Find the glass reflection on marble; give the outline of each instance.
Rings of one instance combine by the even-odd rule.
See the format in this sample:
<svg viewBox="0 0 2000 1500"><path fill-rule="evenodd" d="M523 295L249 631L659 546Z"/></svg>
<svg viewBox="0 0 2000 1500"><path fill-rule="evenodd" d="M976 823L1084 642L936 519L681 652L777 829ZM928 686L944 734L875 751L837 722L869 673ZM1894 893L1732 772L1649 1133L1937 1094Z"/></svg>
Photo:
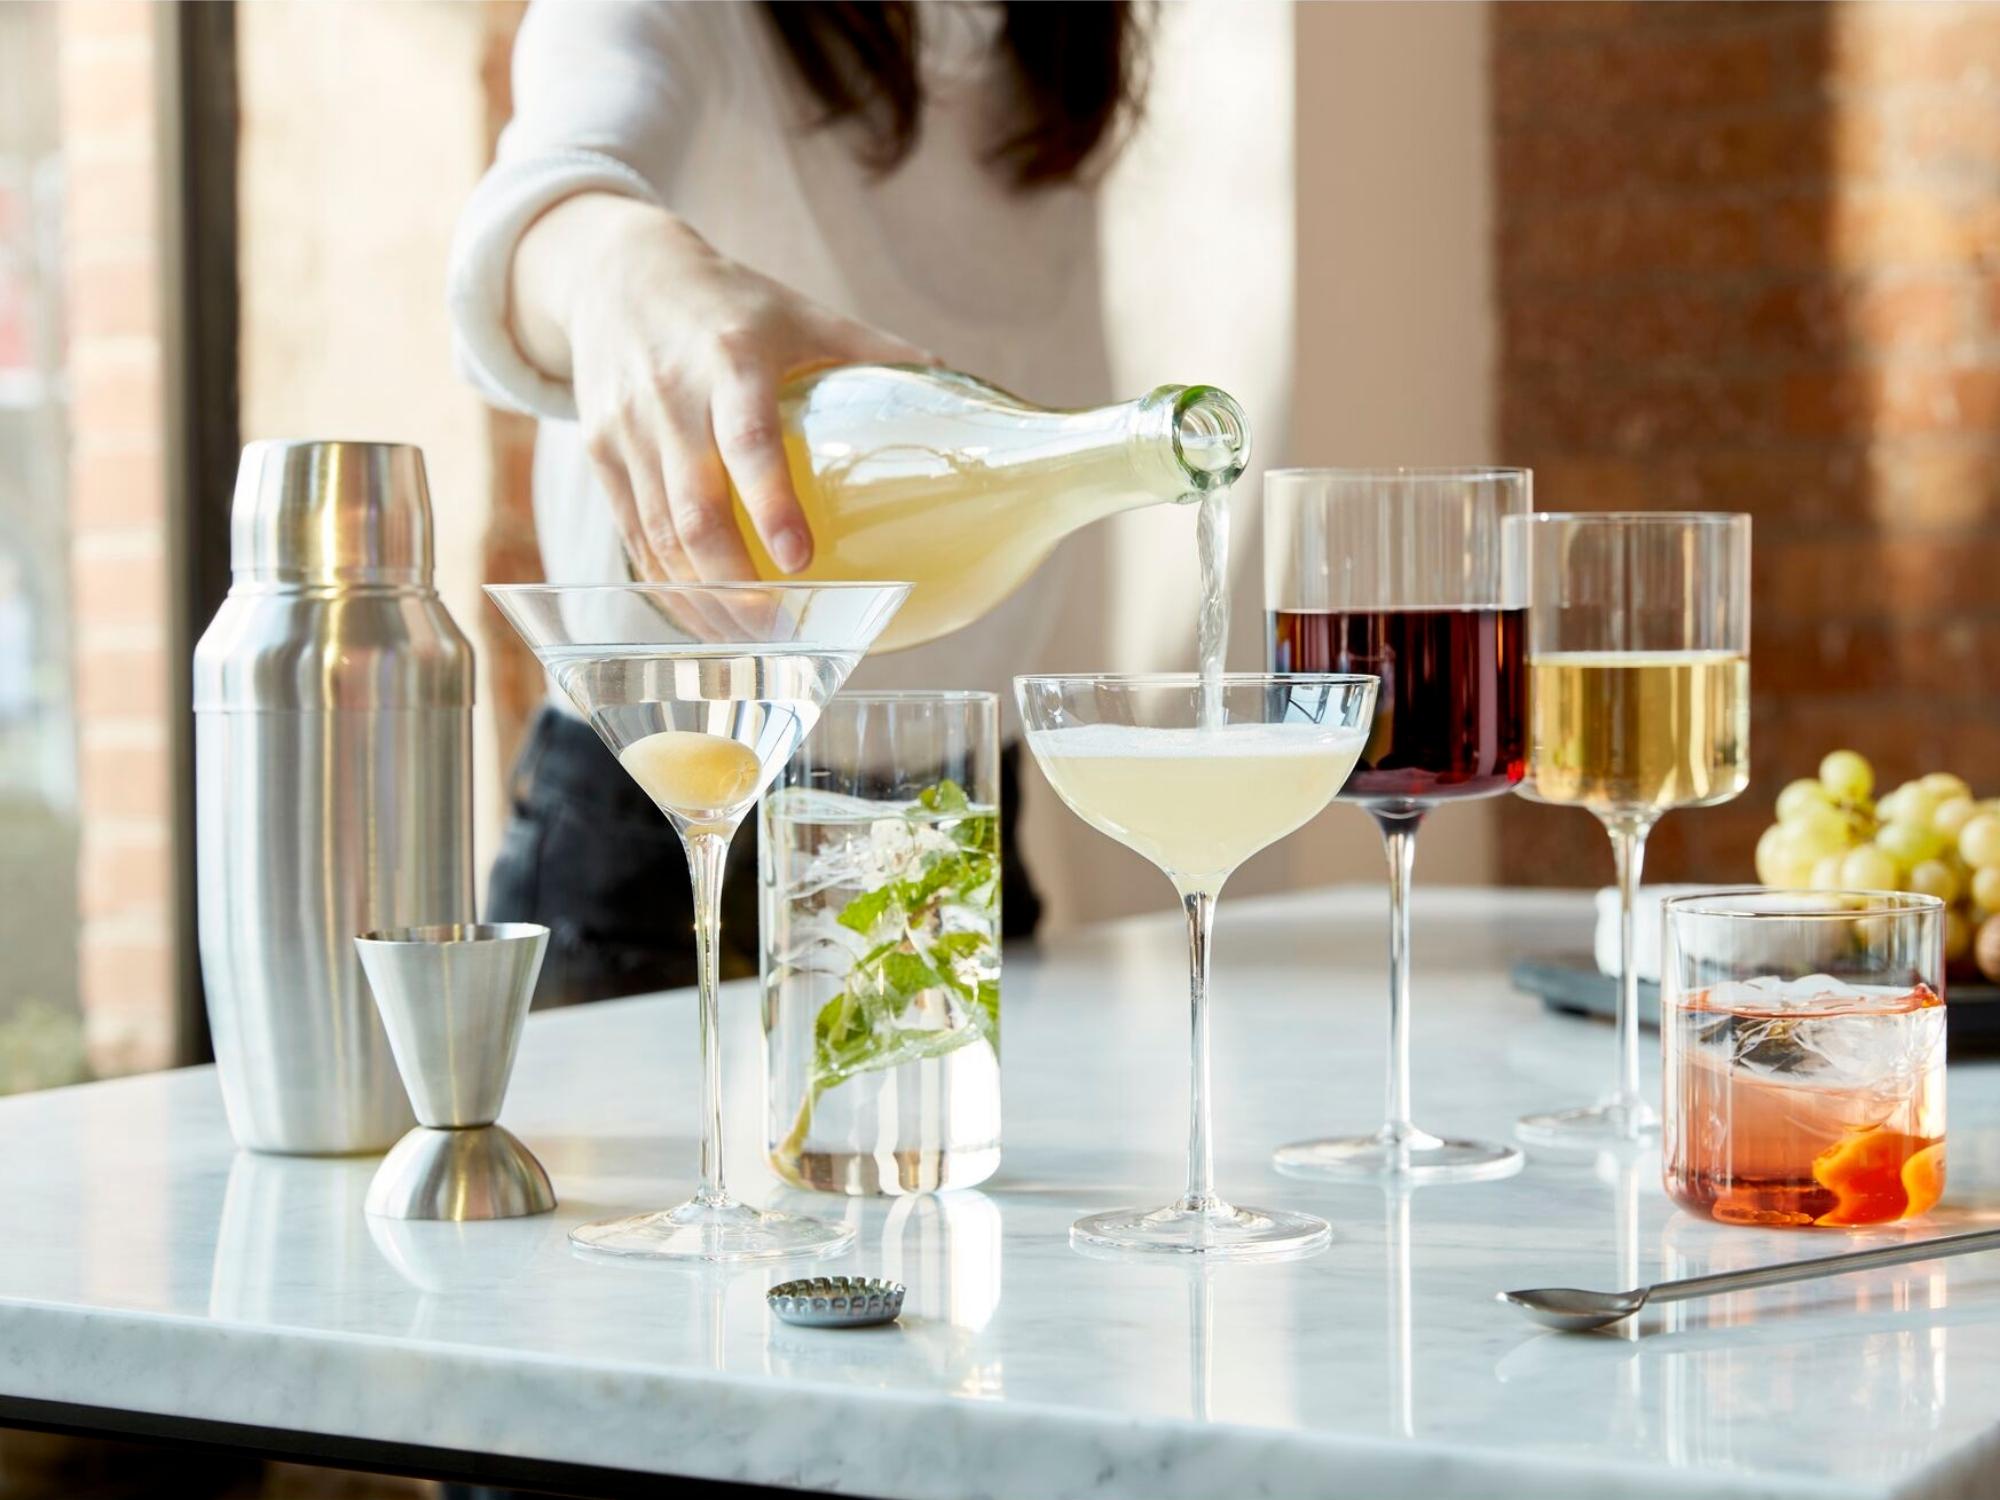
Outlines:
<svg viewBox="0 0 2000 1500"><path fill-rule="evenodd" d="M1933 1461L1946 1416L1949 1279L1937 1266L1917 1265L1834 1279L1752 1290L1664 1306L1658 1313L1658 1331L1676 1336L1659 1341L1660 1409L1666 1457L1677 1467L1711 1470L1764 1468L1771 1433L1797 1421L1799 1407L1854 1414L1854 1423L1833 1465L1852 1487L1901 1491L1911 1473ZM1719 1237L1691 1219L1678 1218L1668 1226L1662 1279L1743 1269L1771 1260L1768 1234L1760 1247L1735 1236ZM1851 1298L1841 1315L1848 1332L1840 1358L1829 1360L1825 1312Z"/></svg>
<svg viewBox="0 0 2000 1500"><path fill-rule="evenodd" d="M453 1312L488 1300L494 1292L527 1275L538 1256L567 1239L559 1222L544 1215L505 1234L494 1234L487 1223L452 1221L410 1221L365 1214L368 1234L382 1260L418 1294L408 1331L412 1337L430 1338L446 1334Z"/></svg>
<svg viewBox="0 0 2000 1500"><path fill-rule="evenodd" d="M1002 1216L999 1205L981 1191L967 1189L886 1199L849 1198L841 1211L829 1212L828 1198L788 1189L773 1196L773 1204L789 1208L788 1197L811 1205L820 1217L840 1223L855 1234L857 1253L869 1274L903 1282L908 1291L900 1327L907 1336L901 1357L914 1359L936 1385L964 1397L997 1398L1005 1394L1002 1361L977 1338L997 1313L1001 1300L1003 1256ZM798 1339L783 1325L772 1322L773 1345L766 1367L772 1374L827 1378L851 1374L857 1345L820 1346L827 1358L815 1357L811 1340Z"/></svg>
<svg viewBox="0 0 2000 1500"><path fill-rule="evenodd" d="M1612 1194L1613 1209L1612 1218L1615 1265L1607 1267L1603 1277L1606 1289L1630 1289L1655 1279L1641 1274L1640 1233L1643 1194L1659 1182L1660 1156L1656 1142L1650 1145L1621 1142L1595 1153L1591 1174ZM1639 1339L1653 1313L1627 1319L1602 1331L1603 1335L1631 1341Z"/></svg>
<svg viewBox="0 0 2000 1500"><path fill-rule="evenodd" d="M496 1235L477 1222L400 1220L366 1215L369 1235L379 1256L410 1286L430 1296L461 1296L504 1285L527 1272L538 1256L564 1237L560 1224L541 1218L534 1227Z"/></svg>
<svg viewBox="0 0 2000 1500"><path fill-rule="evenodd" d="M1404 1438L1415 1437L1414 1403L1411 1210L1414 1183L1391 1179L1383 1185L1385 1267L1388 1338L1389 1406L1392 1430Z"/></svg>
<svg viewBox="0 0 2000 1500"><path fill-rule="evenodd" d="M213 1317L239 1322L314 1323L322 1318L329 1298L363 1281L374 1268L363 1206L377 1159L276 1157L238 1150L232 1159L216 1236L208 1308ZM334 1226L327 1232L300 1234L302 1224Z"/></svg>
<svg viewBox="0 0 2000 1500"><path fill-rule="evenodd" d="M909 1310L922 1318L937 1320L974 1333L986 1328L1000 1304L1002 1281L1001 1215L995 1203L982 1192L962 1191L902 1198L891 1205L882 1223L880 1253L884 1274L903 1282L910 1290Z"/></svg>
<svg viewBox="0 0 2000 1500"><path fill-rule="evenodd" d="M1198 1258L1187 1268L1190 1384L1190 1412L1195 1421L1210 1421L1213 1401L1213 1311L1212 1280L1215 1273L1213 1261Z"/></svg>

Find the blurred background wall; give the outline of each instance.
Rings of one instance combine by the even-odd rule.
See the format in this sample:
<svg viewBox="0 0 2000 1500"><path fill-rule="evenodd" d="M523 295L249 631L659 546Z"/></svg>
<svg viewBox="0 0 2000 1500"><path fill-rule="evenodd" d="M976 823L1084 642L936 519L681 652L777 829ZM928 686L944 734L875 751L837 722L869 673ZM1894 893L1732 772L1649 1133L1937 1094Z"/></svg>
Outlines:
<svg viewBox="0 0 2000 1500"><path fill-rule="evenodd" d="M1286 464L1313 466L1448 465L1513 462L1495 443L1495 327L1488 67L1489 5L1383 3L1299 5L1294 59L1297 250L1294 384ZM1366 813L1336 805L1310 830L1283 842L1245 873L1296 884L1385 880L1378 835ZM1427 820L1418 857L1421 882L1484 883L1494 878L1493 802L1450 808ZM1261 557L1241 587L1261 609Z"/></svg>
<svg viewBox="0 0 2000 1500"><path fill-rule="evenodd" d="M1773 792L1837 743L1864 750L1890 779L1943 766L2000 791L2000 616L2000 8L1974 4L1284 4L1277 0L1189 0L1164 6L1148 125L1118 167L1105 210L1119 385L1211 379L1252 409L1259 463L1508 462L1535 466L1541 507L1732 507L1757 514L1755 785L1737 804L1662 822L1649 874L1743 879ZM184 7L101 0L44 6L0 0L0 909L0 1051L35 1081L161 1064L177 1055L191 972L185 854L185 654L205 595L190 545L226 506L228 474L187 460L226 416L236 437L339 434L417 441L429 455L447 600L481 647L480 850L494 848L508 755L541 681L475 592L480 580L534 576L526 519L527 425L486 409L453 375L440 290L449 229L504 120L516 0L286 0ZM1162 509L1084 537L1064 631L1069 664L1180 665L1192 661L1193 516ZM1597 882L1609 861L1589 820L1504 801L1440 815L1424 837L1424 881ZM1061 924L1160 905L1156 876L1029 789L1027 836ZM1237 889L1381 877L1372 829L1344 808L1245 869ZM1234 666L1262 659L1255 483L1236 497ZM191 293L190 270L223 264L237 293L228 380L203 382L192 353L227 320ZM228 234L190 210L228 186Z"/></svg>
<svg viewBox="0 0 2000 1500"><path fill-rule="evenodd" d="M1843 744L1866 753L1889 784L1926 769L1953 769L1987 794L2000 775L2000 11L1989 5L1504 5L1492 8L1493 155L1502 336L1496 392L1500 444L1510 461L1534 466L1541 507L1724 509L1754 512L1752 788L1731 805L1663 819L1649 845L1648 872L1660 878L1750 878L1749 854L1779 788ZM1502 804L1501 877L1523 883L1610 877L1609 855L1591 819Z"/></svg>
<svg viewBox="0 0 2000 1500"><path fill-rule="evenodd" d="M496 846L502 808L494 674L496 632L505 630L479 591L487 573L483 541L505 478L524 487L525 474L509 473L486 406L456 374L442 290L445 258L460 207L490 157L496 126L490 116L488 88L504 82L504 57L521 7L460 0L370 0L337 4L305 1L238 6L237 55L241 103L239 202L243 439L347 436L414 443L423 448L432 492L438 585L452 614L480 648L475 724L476 846L482 863Z"/></svg>
<svg viewBox="0 0 2000 1500"><path fill-rule="evenodd" d="M1263 666L1261 470L1292 465L1494 462L1494 333L1486 5L1373 3L1291 5L1251 2L1163 7L1149 119L1116 171L1106 203L1111 318L1120 388L1136 392L1164 380L1206 379L1238 394L1255 422L1256 466L1233 495L1231 667L1251 671ZM1194 516L1159 508L1127 516L1077 539L1079 587L1060 637L1078 642L1051 669L1111 661L1132 670L1193 665ZM1072 817L1035 777L1026 829L1034 870L1049 886L1051 928L1159 907L1163 891L1155 870ZM1336 806L1307 830L1254 858L1231 880L1233 894L1383 877L1378 836L1363 812ZM1430 822L1421 856L1425 879L1481 883L1495 877L1491 804L1454 809Z"/></svg>

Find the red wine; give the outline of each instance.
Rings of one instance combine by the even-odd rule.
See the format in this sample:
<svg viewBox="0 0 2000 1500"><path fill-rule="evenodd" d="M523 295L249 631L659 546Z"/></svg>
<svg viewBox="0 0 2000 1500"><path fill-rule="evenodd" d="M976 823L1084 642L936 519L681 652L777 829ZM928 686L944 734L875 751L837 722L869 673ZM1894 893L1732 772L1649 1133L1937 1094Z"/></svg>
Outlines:
<svg viewBox="0 0 2000 1500"><path fill-rule="evenodd" d="M1363 673L1381 678L1371 737L1340 797L1353 802L1417 804L1503 792L1521 780L1525 769L1526 715L1525 609L1445 609L1347 613L1273 611L1270 618L1270 658L1273 671Z"/></svg>

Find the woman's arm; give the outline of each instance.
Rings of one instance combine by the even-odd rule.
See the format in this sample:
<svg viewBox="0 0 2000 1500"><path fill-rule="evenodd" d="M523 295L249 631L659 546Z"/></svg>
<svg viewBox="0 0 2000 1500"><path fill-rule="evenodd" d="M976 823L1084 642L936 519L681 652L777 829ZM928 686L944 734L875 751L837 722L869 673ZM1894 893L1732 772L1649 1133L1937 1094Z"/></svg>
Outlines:
<svg viewBox="0 0 2000 1500"><path fill-rule="evenodd" d="M922 351L835 314L716 251L665 206L701 123L738 106L724 85L733 30L702 5L568 4L532 6L518 36L513 68L516 114L502 138L500 156L462 218L451 277L452 308L464 359L488 392L547 417L576 417L633 566L641 577L693 582L752 576L728 494L732 479L768 552L791 572L809 563L812 543L786 468L775 402L782 381L807 368L838 363L924 361Z"/></svg>
<svg viewBox="0 0 2000 1500"><path fill-rule="evenodd" d="M586 192L558 203L527 229L515 253L510 286L513 333L524 355L550 376L570 380L594 470L610 497L627 551L642 575L682 582L754 576L733 515L728 484L732 479L769 554L787 572L809 563L813 544L788 473L777 407L778 387L791 375L816 366L863 362L923 362L928 356L909 345L828 312L774 281L719 255L684 222L656 205L606 192Z"/></svg>

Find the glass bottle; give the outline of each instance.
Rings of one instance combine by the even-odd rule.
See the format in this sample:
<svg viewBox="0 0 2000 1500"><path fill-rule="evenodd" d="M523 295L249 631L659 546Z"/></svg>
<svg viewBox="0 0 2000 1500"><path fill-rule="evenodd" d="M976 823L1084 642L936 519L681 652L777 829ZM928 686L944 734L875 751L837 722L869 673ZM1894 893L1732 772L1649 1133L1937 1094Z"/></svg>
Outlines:
<svg viewBox="0 0 2000 1500"><path fill-rule="evenodd" d="M1118 512L1160 502L1187 502L1231 483L1248 463L1248 422L1235 400L1214 387L1166 385L1127 403L1076 412L1039 408L962 373L907 366L845 366L803 375L781 393L780 412L792 479L814 535L814 560L797 575L785 575L771 562L739 500L738 523L760 576L815 581L898 579L914 582L914 591L875 647L883 651L922 644L970 623L1006 599L1071 531Z"/></svg>

